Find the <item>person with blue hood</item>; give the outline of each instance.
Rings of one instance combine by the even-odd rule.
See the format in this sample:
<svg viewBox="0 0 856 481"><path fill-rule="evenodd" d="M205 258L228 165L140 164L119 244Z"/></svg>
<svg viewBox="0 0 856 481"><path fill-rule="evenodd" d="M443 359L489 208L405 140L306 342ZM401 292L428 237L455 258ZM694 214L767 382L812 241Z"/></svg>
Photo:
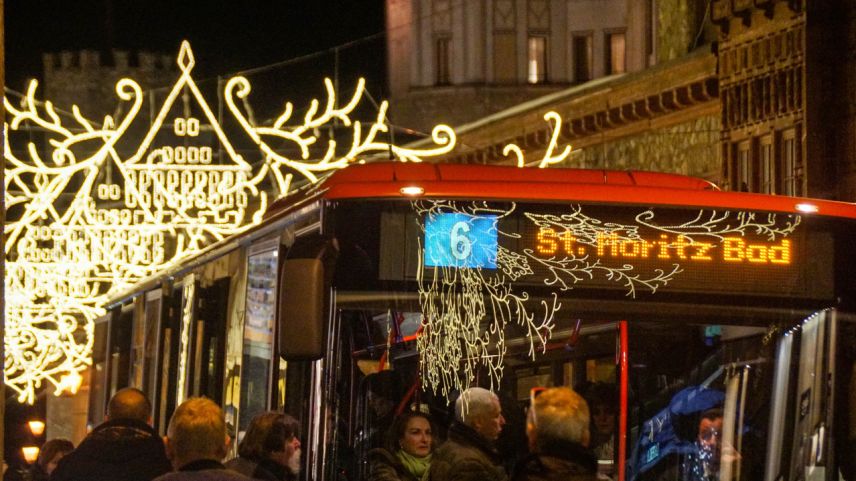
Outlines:
<svg viewBox="0 0 856 481"><path fill-rule="evenodd" d="M722 426L721 407L726 396L720 391L702 386L691 386L680 391L673 396L668 406L642 424L642 430L632 453L628 467L629 473L627 479L631 481L650 480L679 479L687 481L706 481L717 479L719 462L719 442Z"/></svg>

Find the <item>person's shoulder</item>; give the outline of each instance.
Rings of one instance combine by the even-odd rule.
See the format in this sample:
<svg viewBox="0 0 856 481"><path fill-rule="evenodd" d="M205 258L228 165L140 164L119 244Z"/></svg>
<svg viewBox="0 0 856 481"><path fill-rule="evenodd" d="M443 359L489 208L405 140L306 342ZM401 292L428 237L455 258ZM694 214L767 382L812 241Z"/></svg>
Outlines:
<svg viewBox="0 0 856 481"><path fill-rule="evenodd" d="M153 481L249 481L253 479L240 473L234 471L222 469L210 469L212 470L188 471L181 471L168 473L154 479Z"/></svg>
<svg viewBox="0 0 856 481"><path fill-rule="evenodd" d="M458 439L450 438L447 439L435 449L434 454L435 458L437 455L444 456L453 455L461 450L470 448L470 446L464 442Z"/></svg>
<svg viewBox="0 0 856 481"><path fill-rule="evenodd" d="M394 454L383 448L375 448L370 450L367 454L367 456L370 461L381 462L383 461L393 463L395 460Z"/></svg>
<svg viewBox="0 0 856 481"><path fill-rule="evenodd" d="M246 476L251 476L252 474L258 466L258 463L242 457L237 457L230 460L224 464L225 468L228 470L242 474Z"/></svg>

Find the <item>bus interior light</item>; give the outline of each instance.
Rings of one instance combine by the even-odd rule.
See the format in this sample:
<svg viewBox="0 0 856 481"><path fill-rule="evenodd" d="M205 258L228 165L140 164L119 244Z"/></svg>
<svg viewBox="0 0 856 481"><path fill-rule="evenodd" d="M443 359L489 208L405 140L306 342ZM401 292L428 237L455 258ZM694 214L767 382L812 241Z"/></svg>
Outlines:
<svg viewBox="0 0 856 481"><path fill-rule="evenodd" d="M417 186L405 186L400 189L400 194L408 196L419 196L424 194L424 188Z"/></svg>
<svg viewBox="0 0 856 481"><path fill-rule="evenodd" d="M799 203L794 207L799 211L805 213L816 213L819 209L817 205L809 203Z"/></svg>

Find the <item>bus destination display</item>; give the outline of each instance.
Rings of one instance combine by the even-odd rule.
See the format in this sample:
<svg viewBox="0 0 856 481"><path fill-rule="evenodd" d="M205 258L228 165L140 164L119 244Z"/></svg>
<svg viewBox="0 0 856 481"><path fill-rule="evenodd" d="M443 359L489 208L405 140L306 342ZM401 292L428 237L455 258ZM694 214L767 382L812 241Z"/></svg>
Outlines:
<svg viewBox="0 0 856 481"><path fill-rule="evenodd" d="M476 216L459 213L449 213L428 217L425 224L425 237L424 262L426 266L435 267L454 267L495 269L497 253L497 223L496 216L486 215Z"/></svg>
<svg viewBox="0 0 856 481"><path fill-rule="evenodd" d="M424 245L423 263L427 267L478 268L495 271L484 275L503 276L517 283L540 284L561 290L585 288L625 289L633 298L642 292L689 292L740 293L752 295L795 295L801 297L824 297L830 281L807 286L806 279L826 271L825 267L805 262L807 252L818 249L831 249L831 240L822 236L807 237L803 219L797 215L712 210L662 209L572 205L565 207L534 207L528 210L516 205L505 213L486 215L468 212L433 212L423 217Z"/></svg>
<svg viewBox="0 0 856 481"><path fill-rule="evenodd" d="M568 229L560 232L548 227L542 227L537 230L533 253L542 258L553 258L557 256L578 256L582 257L593 255L605 261L609 259L623 259L627 260L652 259L668 261L715 263L719 262L740 264L745 263L754 264L791 265L792 241L787 238L777 242L766 242L762 240L748 241L741 237L724 237L718 242L695 241L683 235L660 234L657 239L624 239L615 234L597 233L594 245L588 245L578 242Z"/></svg>

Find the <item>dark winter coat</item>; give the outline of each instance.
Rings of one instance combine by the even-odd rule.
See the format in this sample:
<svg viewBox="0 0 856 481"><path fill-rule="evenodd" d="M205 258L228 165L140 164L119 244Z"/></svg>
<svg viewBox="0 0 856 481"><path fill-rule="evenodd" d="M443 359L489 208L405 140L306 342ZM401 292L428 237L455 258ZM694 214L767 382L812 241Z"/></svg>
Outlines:
<svg viewBox="0 0 856 481"><path fill-rule="evenodd" d="M431 464L429 481L508 481L508 476L492 443L468 426L455 422L449 429L447 441L435 451Z"/></svg>
<svg viewBox="0 0 856 481"><path fill-rule="evenodd" d="M250 481L252 479L234 471L228 470L220 462L212 460L198 460L181 467L178 471L162 475L154 480L157 481Z"/></svg>
<svg viewBox="0 0 856 481"><path fill-rule="evenodd" d="M150 481L158 476L171 471L172 467L166 456L163 441L151 427L145 423L129 419L117 419L105 422L94 429L80 444L76 449L62 458L50 477L51 481L114 481L120 479L124 481Z"/></svg>
<svg viewBox="0 0 856 481"><path fill-rule="evenodd" d="M554 442L541 449L539 453L533 454L521 461L512 477L513 481L597 481L597 457L588 449L576 443L564 442Z"/></svg>
<svg viewBox="0 0 856 481"><path fill-rule="evenodd" d="M228 461L225 465L226 469L240 473L253 479L265 481L293 481L298 478L284 467L272 461L266 460L259 462L243 457L239 457Z"/></svg>
<svg viewBox="0 0 856 481"><path fill-rule="evenodd" d="M41 465L37 463L35 463L30 470L30 481L49 481L49 475Z"/></svg>
<svg viewBox="0 0 856 481"><path fill-rule="evenodd" d="M371 450L368 454L369 464L369 474L366 481L420 481L406 469L396 456L385 449L379 448Z"/></svg>

